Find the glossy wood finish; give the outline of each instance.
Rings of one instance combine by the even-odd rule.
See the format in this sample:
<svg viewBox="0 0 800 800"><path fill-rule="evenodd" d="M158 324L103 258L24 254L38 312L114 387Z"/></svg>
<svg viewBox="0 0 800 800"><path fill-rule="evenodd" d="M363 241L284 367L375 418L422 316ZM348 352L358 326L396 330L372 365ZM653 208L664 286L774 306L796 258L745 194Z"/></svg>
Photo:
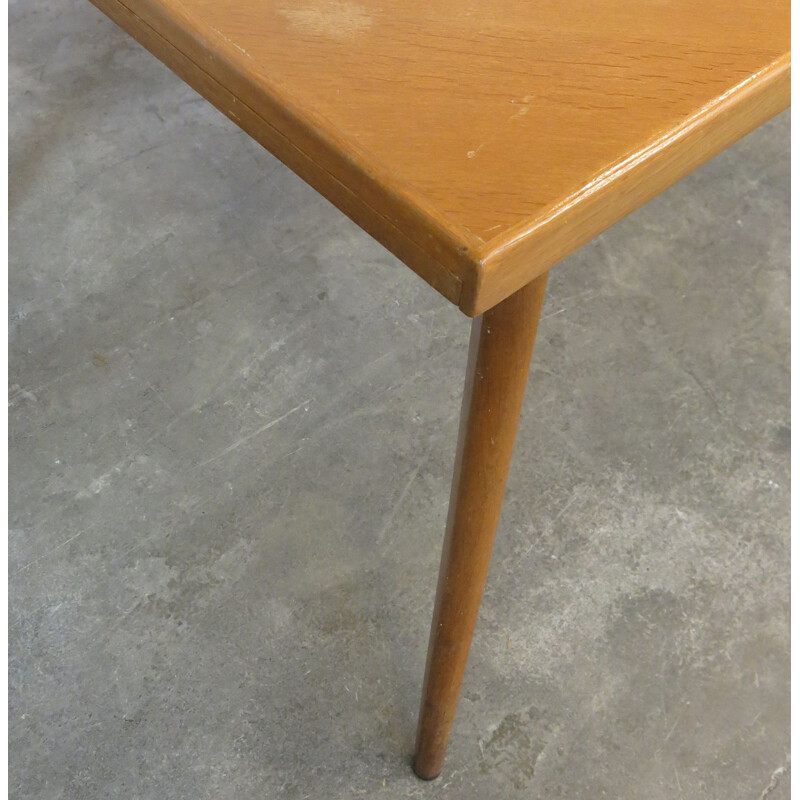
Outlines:
<svg viewBox="0 0 800 800"><path fill-rule="evenodd" d="M440 0L91 0L225 114L406 263L474 321L455 470L420 713L415 768L420 777L433 778L441 771L491 555L549 267L789 104L789 0L651 0L536 0Z"/></svg>
<svg viewBox="0 0 800 800"><path fill-rule="evenodd" d="M431 780L441 772L489 565L504 494L547 278L546 273L473 321L456 461L421 703L414 768L419 777Z"/></svg>
<svg viewBox="0 0 800 800"><path fill-rule="evenodd" d="M200 92L470 316L478 314L504 299L594 236L789 104L789 0L655 0L493 1L289 0L92 0Z"/></svg>

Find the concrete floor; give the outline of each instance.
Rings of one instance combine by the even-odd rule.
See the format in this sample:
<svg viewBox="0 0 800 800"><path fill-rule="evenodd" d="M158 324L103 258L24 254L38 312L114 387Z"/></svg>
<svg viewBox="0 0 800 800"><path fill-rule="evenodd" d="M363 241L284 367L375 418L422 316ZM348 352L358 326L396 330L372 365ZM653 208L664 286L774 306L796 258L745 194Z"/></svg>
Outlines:
<svg viewBox="0 0 800 800"><path fill-rule="evenodd" d="M469 325L464 317L84 1L11 4L11 293L10 786L14 798L460 798L789 798L789 677L789 116L778 117L553 270L491 572L445 771L436 783L420 783L409 766L454 448Z"/></svg>

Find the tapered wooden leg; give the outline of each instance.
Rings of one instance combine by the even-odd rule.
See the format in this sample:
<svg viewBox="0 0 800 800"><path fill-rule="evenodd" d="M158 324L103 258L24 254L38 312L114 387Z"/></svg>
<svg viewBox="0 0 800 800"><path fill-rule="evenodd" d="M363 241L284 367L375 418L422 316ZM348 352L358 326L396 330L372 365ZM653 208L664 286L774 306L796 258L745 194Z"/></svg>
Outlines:
<svg viewBox="0 0 800 800"><path fill-rule="evenodd" d="M446 531L430 638L417 735L414 769L419 778L434 779L441 771L487 573L500 512L547 279L545 274L473 321L459 435Z"/></svg>

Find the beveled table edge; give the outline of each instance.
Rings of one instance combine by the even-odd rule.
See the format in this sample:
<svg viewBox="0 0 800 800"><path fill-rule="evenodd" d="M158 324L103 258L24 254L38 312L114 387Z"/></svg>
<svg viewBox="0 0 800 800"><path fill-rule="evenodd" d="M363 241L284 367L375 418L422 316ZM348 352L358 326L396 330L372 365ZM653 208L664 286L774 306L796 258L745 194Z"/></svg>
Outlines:
<svg viewBox="0 0 800 800"><path fill-rule="evenodd" d="M695 112L678 126L667 130L628 155L551 208L485 242L443 215L421 194L369 154L363 152L327 122L296 106L276 86L252 71L247 54L218 31L188 18L175 0L89 0L205 98L471 318L487 311L731 144L789 106L791 58L788 52Z"/></svg>

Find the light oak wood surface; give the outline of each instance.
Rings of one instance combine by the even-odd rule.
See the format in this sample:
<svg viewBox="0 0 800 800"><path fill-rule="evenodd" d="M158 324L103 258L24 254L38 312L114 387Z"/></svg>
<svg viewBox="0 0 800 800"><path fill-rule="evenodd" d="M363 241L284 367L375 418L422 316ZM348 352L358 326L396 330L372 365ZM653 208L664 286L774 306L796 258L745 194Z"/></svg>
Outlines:
<svg viewBox="0 0 800 800"><path fill-rule="evenodd" d="M474 320L454 477L421 705L414 765L418 776L433 779L442 768L489 564L549 268L577 248L789 104L789 0L646 0L439 0L91 0L186 81Z"/></svg>
<svg viewBox="0 0 800 800"><path fill-rule="evenodd" d="M474 317L506 298L603 230L789 104L789 0L649 0L493 0L404 0L91 0L171 68L466 313Z"/></svg>

